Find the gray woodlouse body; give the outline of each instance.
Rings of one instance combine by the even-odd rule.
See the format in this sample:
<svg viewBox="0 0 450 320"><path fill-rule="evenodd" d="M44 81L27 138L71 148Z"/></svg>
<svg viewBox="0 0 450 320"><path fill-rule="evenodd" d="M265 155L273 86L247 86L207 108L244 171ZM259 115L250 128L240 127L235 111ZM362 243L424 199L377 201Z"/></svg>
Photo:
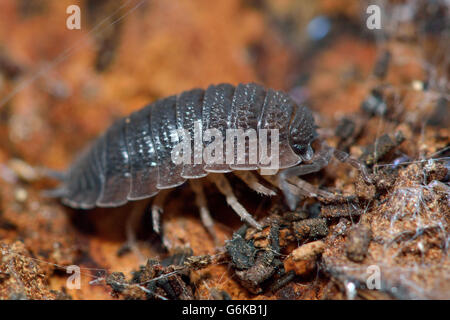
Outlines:
<svg viewBox="0 0 450 320"><path fill-rule="evenodd" d="M206 90L195 89L159 100L128 116L117 121L85 151L78 158L63 177L61 186L53 191L53 195L62 198L63 203L73 208L114 207L122 205L131 200L136 200L154 196L159 190L177 187L189 179L201 178L212 172L229 172L235 170L257 170L258 166L253 167L223 164L211 165L175 165L170 158L174 144L170 138L170 133L177 128L183 128L193 132L194 121L201 120L204 129L215 128L224 133L226 129L272 128L279 129L279 158L280 168L289 168L311 158L313 152L310 144L317 137L312 113L308 108L296 105L286 93L264 88L256 83L233 85L227 84L211 85Z"/></svg>
<svg viewBox="0 0 450 320"><path fill-rule="evenodd" d="M370 182L365 166L344 152L331 148L323 141L315 153L310 144L318 137L311 110L303 106L299 106L284 92L264 88L256 83L233 85L227 84L211 85L206 90L195 89L159 100L117 121L80 154L66 173L50 175L62 181L58 188L45 192L49 196L60 197L63 203L74 208L90 209L96 207L117 207L129 201L147 198L157 195L153 201L151 210L154 230L160 233L160 217L167 192L159 192L179 186L189 179L199 209L202 222L216 241L213 224L202 185L196 179L207 176L225 197L227 202L244 221L256 228L262 228L238 201L226 177L219 173L232 172L251 188L264 195L275 195L274 191L260 183L258 177L252 174L252 170L268 168L263 162L249 163L249 143L243 142L245 163L234 162L216 163L205 162L203 156L201 161L177 164L172 158L172 152L179 142L178 128L192 133L199 120L203 130L213 129L218 130L224 138L228 129L254 130L259 141L260 129L277 130L278 162L277 169L283 169L275 175L262 177L270 184L281 190L290 209L294 210L302 197L318 197L336 199L335 195L320 189L297 177L318 171L326 166L333 155L339 160L350 164L360 170L366 182ZM203 139L196 143L206 146L213 141ZM230 156L237 158L236 148Z"/></svg>

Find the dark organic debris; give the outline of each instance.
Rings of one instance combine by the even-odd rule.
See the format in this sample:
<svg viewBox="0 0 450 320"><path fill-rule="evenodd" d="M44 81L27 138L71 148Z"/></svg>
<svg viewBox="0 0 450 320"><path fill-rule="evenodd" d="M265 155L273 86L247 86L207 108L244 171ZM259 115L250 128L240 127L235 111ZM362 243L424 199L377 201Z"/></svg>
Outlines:
<svg viewBox="0 0 450 320"><path fill-rule="evenodd" d="M390 60L391 62L392 54L387 50L381 54L376 63L374 68L373 73L376 77L380 79L384 79L385 78L388 71Z"/></svg>
<svg viewBox="0 0 450 320"><path fill-rule="evenodd" d="M350 138L353 134L355 130L356 125L354 121L348 118L343 118L336 127L335 134L337 136L344 140Z"/></svg>
<svg viewBox="0 0 450 320"><path fill-rule="evenodd" d="M295 236L298 240L313 239L324 237L328 234L328 229L326 219L320 218L316 218L314 219L307 219L296 222L293 223L293 228Z"/></svg>
<svg viewBox="0 0 450 320"><path fill-rule="evenodd" d="M273 283L269 288L271 292L275 292L279 290L289 283L294 279L296 275L295 271L291 270L287 272Z"/></svg>
<svg viewBox="0 0 450 320"><path fill-rule="evenodd" d="M309 213L306 211L294 212L288 211L283 214L283 219L284 219L289 222L292 222L301 220L305 219L309 217Z"/></svg>
<svg viewBox="0 0 450 320"><path fill-rule="evenodd" d="M4 74L8 79L13 79L17 77L22 73L24 68L11 58L5 51L0 48L0 75Z"/></svg>
<svg viewBox="0 0 450 320"><path fill-rule="evenodd" d="M439 162L433 161L429 160L431 161L424 167L426 176L424 181L427 185L433 181L444 181L446 180L450 170L449 169L448 163L444 162Z"/></svg>
<svg viewBox="0 0 450 320"><path fill-rule="evenodd" d="M114 295L118 295L116 294L124 291L126 287L126 283L125 276L122 272L114 272L112 273L106 277L105 281L107 285L108 285L112 288L113 292Z"/></svg>
<svg viewBox="0 0 450 320"><path fill-rule="evenodd" d="M322 207L321 216L321 217L326 218L349 217L357 217L361 215L362 211L358 204L355 202L348 202L346 203L330 204Z"/></svg>
<svg viewBox="0 0 450 320"><path fill-rule="evenodd" d="M360 160L364 162L365 164L369 166L374 164L385 157L387 154L404 141L404 137L401 131L397 131L393 137L388 134L385 134L378 138L373 144L366 147L363 154L361 155Z"/></svg>
<svg viewBox="0 0 450 320"><path fill-rule="evenodd" d="M252 228L248 229L245 240L240 235L235 233L232 240L227 242L226 248L228 253L231 257L233 264L237 270L235 271L238 281L253 294L258 294L263 292L263 283L271 278L282 264L277 257L280 251L279 230L279 225L275 223L272 227L266 228L260 232L254 232L257 230ZM257 248L252 244L258 242L261 249Z"/></svg>
<svg viewBox="0 0 450 320"><path fill-rule="evenodd" d="M254 255L255 251L255 248L253 244L245 241L240 235L235 233L232 239L226 243L226 248L232 260L233 265L238 269L247 269L251 267L255 264L255 259Z"/></svg>
<svg viewBox="0 0 450 320"><path fill-rule="evenodd" d="M361 106L362 110L366 112L371 115L375 115L382 116L386 114L387 110L387 105L381 92L377 89L373 89L368 97L362 102Z"/></svg>
<svg viewBox="0 0 450 320"><path fill-rule="evenodd" d="M450 122L450 105L447 98L443 96L437 100L434 110L426 122L429 125L445 128L449 126Z"/></svg>
<svg viewBox="0 0 450 320"><path fill-rule="evenodd" d="M219 290L215 288L211 288L210 291L211 296L215 299L213 300L232 300L231 296L224 290Z"/></svg>
<svg viewBox="0 0 450 320"><path fill-rule="evenodd" d="M323 218L308 218L310 215L309 211L301 210L299 211L275 212L264 220L270 225L259 231L254 228L246 228L244 237L241 236L243 230L234 234L232 240L228 241L226 245L227 252L231 259L239 283L253 294L260 294L267 290L271 292L277 291L292 281L296 275L305 275L314 269L317 258L323 250L324 243L319 241L313 242L309 241L327 236L328 232L327 220ZM279 253L290 244L302 242L302 254L294 255L297 260L287 263ZM315 210L316 206L311 204L310 208ZM302 258L306 261L299 262Z"/></svg>
<svg viewBox="0 0 450 320"><path fill-rule="evenodd" d="M127 280L124 274L120 272L114 272L107 276L105 280L106 284L112 288L112 295L116 297L122 297L126 299L169 299L174 300L178 299L185 300L189 300L194 299L194 295L190 280L190 271L204 268L210 265L213 261L212 257L208 255L202 256L192 256L192 250L189 248L175 248L174 254L164 259L161 263L157 260L149 259L145 266L141 266L139 270L132 273L132 280Z"/></svg>
<svg viewBox="0 0 450 320"><path fill-rule="evenodd" d="M255 263L250 269L236 271L236 274L241 284L251 292L257 294L262 292L261 284L268 279L274 274L276 270L274 264L275 256L274 252L269 250L265 250L257 253Z"/></svg>

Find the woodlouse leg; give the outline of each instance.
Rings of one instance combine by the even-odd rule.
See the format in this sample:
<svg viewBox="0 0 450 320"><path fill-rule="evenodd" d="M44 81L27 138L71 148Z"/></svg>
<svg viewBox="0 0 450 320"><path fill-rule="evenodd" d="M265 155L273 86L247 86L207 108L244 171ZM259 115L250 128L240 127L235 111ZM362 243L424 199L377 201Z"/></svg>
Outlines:
<svg viewBox="0 0 450 320"><path fill-rule="evenodd" d="M260 171L259 170L260 175L262 178L273 186L279 188L279 184L278 179L276 175L262 175Z"/></svg>
<svg viewBox="0 0 450 320"><path fill-rule="evenodd" d="M369 176L369 174L366 166L360 161L356 159L351 157L348 153L345 152L340 150L334 149L333 152L333 156L334 154L335 158L342 162L347 163L359 170L361 173L363 178L366 182L371 184L372 182Z"/></svg>
<svg viewBox="0 0 450 320"><path fill-rule="evenodd" d="M209 174L208 177L217 187L222 194L226 197L226 201L241 218L243 220L252 226L258 229L262 229L261 225L253 218L239 202L233 193L232 188L225 176L222 174Z"/></svg>
<svg viewBox="0 0 450 320"><path fill-rule="evenodd" d="M290 177L287 181L288 187L290 192L297 196L309 197L313 197L320 196L326 198L334 198L334 195L326 191L322 190L311 184L297 177ZM263 178L275 187L279 188L279 182L277 177L268 175L262 175Z"/></svg>
<svg viewBox="0 0 450 320"><path fill-rule="evenodd" d="M151 208L152 219L153 229L157 234L161 234L161 220L160 218L163 213L163 208L167 195L172 191L169 189L163 189L156 195L152 203ZM162 240L163 244L166 248L170 248L170 244L163 234L162 236Z"/></svg>
<svg viewBox="0 0 450 320"><path fill-rule="evenodd" d="M274 175L261 175L262 178L268 182L273 186L281 189L278 176ZM302 193L302 191L294 185L290 183L288 183L288 187L291 193L298 195L308 196L308 194Z"/></svg>
<svg viewBox="0 0 450 320"><path fill-rule="evenodd" d="M248 171L244 171L238 170L240 171L234 171L233 174L235 175L244 182L253 190L261 194L268 196L275 196L276 192L265 186L259 182L257 176L252 173L252 172Z"/></svg>
<svg viewBox="0 0 450 320"><path fill-rule="evenodd" d="M311 184L306 181L301 179L297 177L293 177L289 178L289 182L290 182L297 187L301 194L307 194L308 197L321 197L327 199L338 199L339 197L331 193L324 190L319 189L318 187Z"/></svg>
<svg viewBox="0 0 450 320"><path fill-rule="evenodd" d="M209 233L212 237L216 246L219 246L219 242L216 233L214 229L214 222L211 216L208 208L206 199L203 188L202 182L197 179L191 179L189 181L193 191L194 191L196 199L196 204L200 211L201 220L203 224Z"/></svg>
<svg viewBox="0 0 450 320"><path fill-rule="evenodd" d="M333 153L333 149L323 144L319 152L314 155L309 164L302 164L298 166L289 168L282 171L279 175L279 186L283 193L285 197L286 201L288 205L291 210L295 210L299 199L291 190L290 184L288 183L288 179L292 179L291 178L316 172L320 170L326 166L329 162ZM304 188L305 184L300 184L298 187L302 189L303 193L310 197L313 197L317 196L317 193L311 192ZM316 189L316 191L320 189Z"/></svg>
<svg viewBox="0 0 450 320"><path fill-rule="evenodd" d="M144 209L148 202L149 201L142 201L136 203L133 208L129 217L126 222L126 236L127 240L126 247L130 249L139 259L141 263L145 263L145 257L139 249L136 240L136 231L138 227L140 220L144 213Z"/></svg>

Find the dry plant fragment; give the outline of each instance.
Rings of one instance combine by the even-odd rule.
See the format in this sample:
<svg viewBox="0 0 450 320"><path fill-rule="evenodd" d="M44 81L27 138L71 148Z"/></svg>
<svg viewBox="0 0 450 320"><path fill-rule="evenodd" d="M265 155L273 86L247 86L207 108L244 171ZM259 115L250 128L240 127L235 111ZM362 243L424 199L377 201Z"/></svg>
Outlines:
<svg viewBox="0 0 450 320"><path fill-rule="evenodd" d="M293 251L289 256L284 262L286 272L293 270L298 275L306 275L310 273L315 267L316 261L319 255L324 251L325 247L325 243L320 240L311 242L301 246Z"/></svg>

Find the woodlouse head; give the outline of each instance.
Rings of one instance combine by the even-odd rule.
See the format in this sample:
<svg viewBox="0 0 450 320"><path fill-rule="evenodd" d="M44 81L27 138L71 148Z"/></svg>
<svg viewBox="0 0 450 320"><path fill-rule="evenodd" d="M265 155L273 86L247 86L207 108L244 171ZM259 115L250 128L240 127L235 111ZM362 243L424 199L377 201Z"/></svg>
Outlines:
<svg viewBox="0 0 450 320"><path fill-rule="evenodd" d="M289 142L292 149L297 155L301 157L303 161L307 161L311 159L314 153L311 144L317 137L316 127L312 113L307 107L301 106L296 108L296 110L292 120L290 124L289 131Z"/></svg>

